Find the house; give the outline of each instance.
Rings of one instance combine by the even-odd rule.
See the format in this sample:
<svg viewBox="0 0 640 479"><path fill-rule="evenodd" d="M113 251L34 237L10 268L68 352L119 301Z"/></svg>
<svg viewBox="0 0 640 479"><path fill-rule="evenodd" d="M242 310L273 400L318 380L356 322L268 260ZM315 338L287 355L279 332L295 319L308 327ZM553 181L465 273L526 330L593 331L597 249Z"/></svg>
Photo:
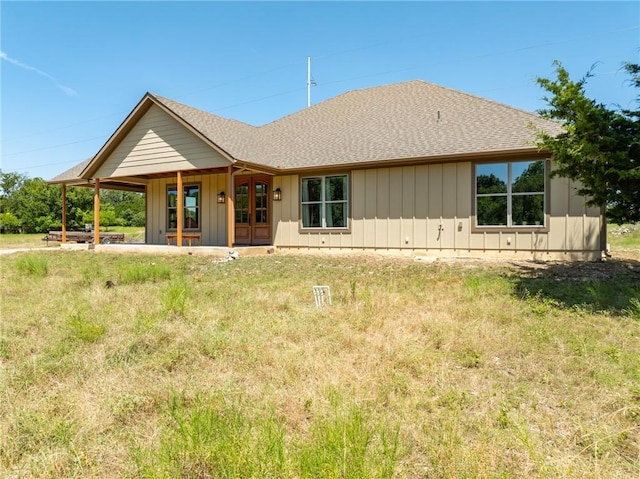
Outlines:
<svg viewBox="0 0 640 479"><path fill-rule="evenodd" d="M412 81L348 92L260 127L223 118L148 92L94 157L51 179L51 183L94 187L96 192L96 225L100 188L127 189L146 193L146 243L160 245L194 239L204 246L271 245L284 250L324 249L346 251L375 250L439 256L493 256L544 259L598 259L605 249L606 234L602 208L589 207L569 180L549 176L554 162L534 145L538 129L557 134L562 128L556 123L515 108L422 81Z"/></svg>

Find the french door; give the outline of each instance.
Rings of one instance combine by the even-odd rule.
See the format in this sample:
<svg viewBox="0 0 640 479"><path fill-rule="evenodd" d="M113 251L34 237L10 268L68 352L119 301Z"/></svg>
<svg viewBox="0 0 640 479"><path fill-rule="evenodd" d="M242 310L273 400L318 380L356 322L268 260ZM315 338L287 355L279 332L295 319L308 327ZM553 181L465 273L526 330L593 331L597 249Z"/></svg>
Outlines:
<svg viewBox="0 0 640 479"><path fill-rule="evenodd" d="M264 245L271 244L270 189L270 176L240 176L235 178L235 243L239 245Z"/></svg>

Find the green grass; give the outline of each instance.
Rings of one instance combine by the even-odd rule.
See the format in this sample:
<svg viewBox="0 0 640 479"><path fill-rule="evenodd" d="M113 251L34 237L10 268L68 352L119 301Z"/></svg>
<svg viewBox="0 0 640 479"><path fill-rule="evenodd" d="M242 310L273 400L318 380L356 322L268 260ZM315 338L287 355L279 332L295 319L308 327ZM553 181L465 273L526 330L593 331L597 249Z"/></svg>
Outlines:
<svg viewBox="0 0 640 479"><path fill-rule="evenodd" d="M28 254L30 255L21 256L16 262L16 270L25 275L38 277L42 277L46 275L48 271L48 261L46 257L35 255L37 254Z"/></svg>
<svg viewBox="0 0 640 479"><path fill-rule="evenodd" d="M47 243L41 239L46 235L42 234L8 234L4 233L0 235L0 249L29 248L39 248L46 247ZM58 243L49 242L48 246L56 246L60 244Z"/></svg>
<svg viewBox="0 0 640 479"><path fill-rule="evenodd" d="M222 264L201 256L127 256L55 249L0 257L1 326L0 331L0 477L91 478L253 478L389 478L440 477L493 478L624 478L640 476L640 258L590 264L509 266L471 261L419 263L408 260L367 256L275 255L247 257ZM334 305L316 310L312 285L329 284ZM33 274L25 264L44 262L47 272Z"/></svg>
<svg viewBox="0 0 640 479"><path fill-rule="evenodd" d="M607 225L607 240L610 245L611 251L614 255L619 254L625 256L631 254L631 257L640 257L640 224L631 225L627 224L622 226L614 225Z"/></svg>

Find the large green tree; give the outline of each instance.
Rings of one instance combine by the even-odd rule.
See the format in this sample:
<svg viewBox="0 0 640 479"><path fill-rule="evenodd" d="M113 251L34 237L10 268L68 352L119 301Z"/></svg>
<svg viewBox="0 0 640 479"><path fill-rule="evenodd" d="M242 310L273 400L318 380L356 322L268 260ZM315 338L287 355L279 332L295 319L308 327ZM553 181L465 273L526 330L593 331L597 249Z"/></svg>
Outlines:
<svg viewBox="0 0 640 479"><path fill-rule="evenodd" d="M61 192L59 186L53 187L40 178L31 178L24 181L22 187L13 194L11 198L11 212L19 219L22 232L27 233L43 233L54 228L59 229L61 222Z"/></svg>
<svg viewBox="0 0 640 479"><path fill-rule="evenodd" d="M585 91L585 84L593 74L593 69L578 81L573 81L561 63L556 61L556 79L537 78L537 83L551 95L544 98L549 107L538 112L544 117L560 121L565 131L556 137L540 132L538 146L552 152L556 167L553 174L579 181L579 193L588 196L590 205L605 205L608 219L618 224L640 222L640 110L612 109L587 97ZM630 86L640 89L640 65L626 63L623 67L631 77ZM640 102L640 94L636 100Z"/></svg>
<svg viewBox="0 0 640 479"><path fill-rule="evenodd" d="M0 232L9 233L21 232L26 233L41 233L53 229L60 229L62 220L62 199L61 186L48 184L42 178L30 178L23 174L12 172L4 172L0 170ZM144 196L138 193L104 190L101 193L101 223L107 226L119 225L132 226L144 226L145 222L144 210L145 206ZM85 223L93 223L93 189L78 187L70 187L66 189L67 209L67 227L72 230L83 228Z"/></svg>

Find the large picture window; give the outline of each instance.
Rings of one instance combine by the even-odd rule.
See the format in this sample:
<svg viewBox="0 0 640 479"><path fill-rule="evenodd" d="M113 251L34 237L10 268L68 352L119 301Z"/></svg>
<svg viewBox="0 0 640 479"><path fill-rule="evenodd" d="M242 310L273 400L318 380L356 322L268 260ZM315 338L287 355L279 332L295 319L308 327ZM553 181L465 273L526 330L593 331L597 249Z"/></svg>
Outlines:
<svg viewBox="0 0 640 479"><path fill-rule="evenodd" d="M545 160L538 161L508 162L502 163L480 164L476 165L476 221L478 227L543 227L545 219L545 187L546 181Z"/></svg>
<svg viewBox="0 0 640 479"><path fill-rule="evenodd" d="M183 230L198 230L200 226L199 223L200 189L199 185L185 185L183 188ZM178 201L177 196L177 186L169 186L167 190L167 206L168 230L177 230L177 205Z"/></svg>
<svg viewBox="0 0 640 479"><path fill-rule="evenodd" d="M302 228L316 228L321 229L348 228L348 175L333 175L302 178L301 191L301 202Z"/></svg>

